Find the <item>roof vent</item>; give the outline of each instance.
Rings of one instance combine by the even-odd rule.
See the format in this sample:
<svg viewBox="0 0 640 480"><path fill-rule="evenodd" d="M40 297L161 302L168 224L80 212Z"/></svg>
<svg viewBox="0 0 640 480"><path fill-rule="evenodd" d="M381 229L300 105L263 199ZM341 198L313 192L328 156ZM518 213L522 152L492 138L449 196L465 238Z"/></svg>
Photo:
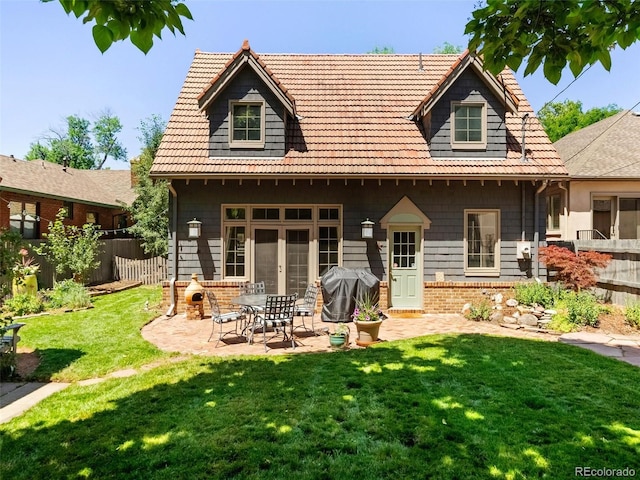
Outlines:
<svg viewBox="0 0 640 480"><path fill-rule="evenodd" d="M632 115L640 117L640 111L632 111L631 113Z"/></svg>
<svg viewBox="0 0 640 480"><path fill-rule="evenodd" d="M422 71L424 70L423 65L422 52L420 52L419 55L419 70Z"/></svg>

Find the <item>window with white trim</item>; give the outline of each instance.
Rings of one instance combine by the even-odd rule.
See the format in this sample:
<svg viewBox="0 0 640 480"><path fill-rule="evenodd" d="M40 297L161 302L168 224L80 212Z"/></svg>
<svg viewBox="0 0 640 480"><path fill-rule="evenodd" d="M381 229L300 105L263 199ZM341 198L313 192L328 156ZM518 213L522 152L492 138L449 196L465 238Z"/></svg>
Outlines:
<svg viewBox="0 0 640 480"><path fill-rule="evenodd" d="M481 275L498 276L500 272L500 261L499 257L500 247L500 210L480 209L478 210L465 210L464 228L465 234L464 242L465 248L465 274L470 276L477 275Z"/></svg>
<svg viewBox="0 0 640 480"><path fill-rule="evenodd" d="M39 218L38 211L40 206L36 203L9 201L9 208L10 230L18 233L25 239L34 239L38 238L38 226Z"/></svg>
<svg viewBox="0 0 640 480"><path fill-rule="evenodd" d="M561 202L561 198L560 194L554 194L546 196L547 222L546 230L560 230L560 218Z"/></svg>
<svg viewBox="0 0 640 480"><path fill-rule="evenodd" d="M451 144L453 149L486 149L487 136L486 133L486 103L452 102L451 107Z"/></svg>
<svg viewBox="0 0 640 480"><path fill-rule="evenodd" d="M252 102L230 101L230 113L231 119L229 133L229 144L231 148L259 148L264 147L265 139L265 131L264 102Z"/></svg>

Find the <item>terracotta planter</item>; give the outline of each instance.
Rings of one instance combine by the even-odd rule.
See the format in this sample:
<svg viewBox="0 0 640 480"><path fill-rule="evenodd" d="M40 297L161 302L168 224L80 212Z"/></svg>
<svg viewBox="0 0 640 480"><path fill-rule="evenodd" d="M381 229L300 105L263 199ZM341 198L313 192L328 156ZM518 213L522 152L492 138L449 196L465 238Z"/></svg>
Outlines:
<svg viewBox="0 0 640 480"><path fill-rule="evenodd" d="M37 278L35 274L33 275L25 275L19 283L15 278L12 284L12 291L13 295L23 294L27 294L33 296L37 294L38 287Z"/></svg>
<svg viewBox="0 0 640 480"><path fill-rule="evenodd" d="M356 343L360 346L367 346L374 343L378 342L378 335L380 326L382 323L382 319L377 321L354 321L357 329L358 337Z"/></svg>

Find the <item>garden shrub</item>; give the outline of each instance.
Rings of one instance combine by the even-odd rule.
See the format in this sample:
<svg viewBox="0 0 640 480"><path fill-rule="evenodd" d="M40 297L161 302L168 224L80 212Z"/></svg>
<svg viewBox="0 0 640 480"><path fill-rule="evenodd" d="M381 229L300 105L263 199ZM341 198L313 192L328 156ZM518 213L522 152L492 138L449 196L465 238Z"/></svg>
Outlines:
<svg viewBox="0 0 640 480"><path fill-rule="evenodd" d="M520 304L529 305L540 305L546 308L551 308L560 295L559 291L547 284L535 282L524 282L515 285L515 298Z"/></svg>
<svg viewBox="0 0 640 480"><path fill-rule="evenodd" d="M627 305L625 311L625 317L627 322L631 325L637 328L640 328L640 302L635 302L637 303L632 303Z"/></svg>
<svg viewBox="0 0 640 480"><path fill-rule="evenodd" d="M557 281L562 283L572 290L578 291L582 289L594 287L597 280L595 272L595 268L603 268L607 266L612 259L612 255L591 251L581 251L576 254L567 248L552 245L540 248L540 259L547 267L551 271L555 271Z"/></svg>
<svg viewBox="0 0 640 480"><path fill-rule="evenodd" d="M586 325L594 327L598 326L598 318L602 310L595 296L589 292L579 291L581 292L570 292L565 298L563 302L566 306L568 321L575 325Z"/></svg>
<svg viewBox="0 0 640 480"><path fill-rule="evenodd" d="M42 312L44 309L44 304L41 297L38 295L32 295L24 293L15 295L11 298L5 301L4 305L4 309L9 311L15 316L19 316Z"/></svg>
<svg viewBox="0 0 640 480"><path fill-rule="evenodd" d="M480 304L476 305L471 305L468 312L464 315L467 319L477 321L489 321L492 312L492 308L490 304L484 299Z"/></svg>
<svg viewBox="0 0 640 480"><path fill-rule="evenodd" d="M58 308L65 307L74 309L77 308L84 308L91 305L91 298L87 290L83 285L72 280L68 279L60 282L57 282L49 294L49 304L51 308Z"/></svg>

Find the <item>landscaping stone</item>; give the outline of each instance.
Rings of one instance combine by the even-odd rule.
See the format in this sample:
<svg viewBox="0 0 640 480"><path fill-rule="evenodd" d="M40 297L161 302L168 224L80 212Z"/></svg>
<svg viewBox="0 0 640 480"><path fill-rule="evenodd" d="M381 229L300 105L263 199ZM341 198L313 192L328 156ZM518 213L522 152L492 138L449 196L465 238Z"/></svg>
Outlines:
<svg viewBox="0 0 640 480"><path fill-rule="evenodd" d="M472 305L471 303L465 303L462 308L461 313L462 315L466 315L470 312Z"/></svg>
<svg viewBox="0 0 640 480"><path fill-rule="evenodd" d="M511 316L503 316L502 323L505 324L517 324L517 319Z"/></svg>
<svg viewBox="0 0 640 480"><path fill-rule="evenodd" d="M517 307L518 305L518 301L514 299L509 299L505 302L508 307Z"/></svg>
<svg viewBox="0 0 640 480"><path fill-rule="evenodd" d="M503 296L501 293L497 293L499 294L494 295L493 300L496 304L501 304L503 301Z"/></svg>
<svg viewBox="0 0 640 480"><path fill-rule="evenodd" d="M490 322L495 323L501 323L503 319L504 315L503 314L500 310L497 310L490 315L489 320Z"/></svg>
<svg viewBox="0 0 640 480"><path fill-rule="evenodd" d="M533 326L537 326L538 322L538 318L535 315L528 313L527 314L521 315L518 320L518 323L522 325Z"/></svg>

